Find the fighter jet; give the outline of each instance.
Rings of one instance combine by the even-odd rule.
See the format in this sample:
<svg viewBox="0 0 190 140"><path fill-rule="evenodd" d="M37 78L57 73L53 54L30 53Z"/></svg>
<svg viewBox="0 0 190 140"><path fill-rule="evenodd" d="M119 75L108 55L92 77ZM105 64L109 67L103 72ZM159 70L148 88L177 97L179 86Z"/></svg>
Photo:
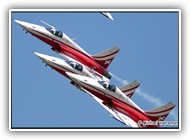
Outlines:
<svg viewBox="0 0 190 140"><path fill-rule="evenodd" d="M135 81L129 84L119 88L105 80L107 78L103 78L99 75L98 75L91 73L90 72L85 66L79 63L71 61L65 61L61 59L43 54L38 53L34 53L44 62L52 68L58 72L65 76L71 80L71 84L79 89L84 92L88 94L96 100L101 105L107 110L111 113L111 116L120 122L132 127L157 127L160 125L156 122L162 121L165 119L170 112L175 106L175 104L171 103L171 102L165 105L149 111L145 111L143 110L139 107L130 99L140 84L139 82Z"/></svg>
<svg viewBox="0 0 190 140"><path fill-rule="evenodd" d="M102 14L106 17L114 21L113 17L112 16L109 12L101 12L101 14Z"/></svg>
<svg viewBox="0 0 190 140"><path fill-rule="evenodd" d="M68 60L64 60L56 57L51 56L36 52L34 52L35 55L39 57L42 61L46 63L46 65L50 66L50 67L66 77L70 79L70 77L65 73L68 72L69 72L85 76L90 77L96 80L104 80L108 82L109 82L109 79L98 73L97 72L90 69L81 63L73 59Z"/></svg>
<svg viewBox="0 0 190 140"><path fill-rule="evenodd" d="M127 96L126 97L126 92L130 89L126 89L129 85L119 88L114 85L104 81L97 81L91 78L68 72L66 72L69 77L84 91L90 95L99 103L112 114L112 117L121 122L129 126L136 128L151 128L160 127L160 122L164 121L164 120L172 110L175 106L175 104L171 102L162 106L148 111L144 111Z"/></svg>
<svg viewBox="0 0 190 140"><path fill-rule="evenodd" d="M78 45L73 41L75 40L68 37L68 36L51 25L43 21L40 21L49 27L45 28L45 27L39 25L26 22L17 20L14 21L19 24L26 32L31 34L44 42L48 44L52 47L51 49L64 57L69 57L74 59L80 62L91 69L92 69L102 75L103 75L109 79L111 79L111 75L108 71L107 69L110 64L119 51L119 48L115 47L113 47L107 50L102 52L95 55L91 55L89 54L85 51Z"/></svg>

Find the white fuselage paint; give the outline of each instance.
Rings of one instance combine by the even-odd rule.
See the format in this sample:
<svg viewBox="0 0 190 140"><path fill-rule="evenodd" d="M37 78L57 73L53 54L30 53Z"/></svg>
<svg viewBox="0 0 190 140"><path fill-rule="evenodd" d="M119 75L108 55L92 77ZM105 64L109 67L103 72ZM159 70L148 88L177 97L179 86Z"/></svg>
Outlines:
<svg viewBox="0 0 190 140"><path fill-rule="evenodd" d="M91 56L85 51L77 44L70 38L65 34L62 32L63 33L63 37L61 38L54 35L48 31L45 27L38 25L26 22L15 20L15 21L27 31L31 33L42 37L53 41L59 44L60 44L60 42L64 44L66 44L72 48L76 49L81 52L85 53L86 55Z"/></svg>
<svg viewBox="0 0 190 140"><path fill-rule="evenodd" d="M70 72L85 76L90 77L98 81L99 80L103 80L108 78L103 77L105 76L99 75L95 73L90 72L87 67L78 62L79 61L73 60L73 62L75 62L83 66L83 68L82 72L77 70L72 67L64 60L51 56L35 52L36 55L43 61L50 66L54 67L62 71L66 72Z"/></svg>
<svg viewBox="0 0 190 140"><path fill-rule="evenodd" d="M116 91L114 92L110 91L106 89L95 80L91 78L79 75L73 74L68 74L71 79L78 83L80 85L84 88L86 88L103 95L108 97L109 98L113 100L117 100L119 102L123 102L132 106L136 108L142 112L145 112L139 107L129 98L117 87L116 86Z"/></svg>

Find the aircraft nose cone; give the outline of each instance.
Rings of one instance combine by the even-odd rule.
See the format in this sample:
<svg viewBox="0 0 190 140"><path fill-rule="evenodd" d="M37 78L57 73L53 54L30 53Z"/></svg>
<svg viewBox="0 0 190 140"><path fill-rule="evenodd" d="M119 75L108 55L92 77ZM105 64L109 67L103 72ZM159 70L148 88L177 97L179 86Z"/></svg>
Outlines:
<svg viewBox="0 0 190 140"><path fill-rule="evenodd" d="M72 79L76 79L76 76L74 75L77 75L69 72L66 72L67 75Z"/></svg>
<svg viewBox="0 0 190 140"><path fill-rule="evenodd" d="M29 27L29 23L17 20L14 21L22 27L22 28L27 29L25 28Z"/></svg>
<svg viewBox="0 0 190 140"><path fill-rule="evenodd" d="M74 74L70 72L66 72L66 73L70 78L71 79L77 83L80 81L80 76L79 76L76 74Z"/></svg>
<svg viewBox="0 0 190 140"><path fill-rule="evenodd" d="M46 55L39 53L35 52L33 53L43 61L46 61Z"/></svg>

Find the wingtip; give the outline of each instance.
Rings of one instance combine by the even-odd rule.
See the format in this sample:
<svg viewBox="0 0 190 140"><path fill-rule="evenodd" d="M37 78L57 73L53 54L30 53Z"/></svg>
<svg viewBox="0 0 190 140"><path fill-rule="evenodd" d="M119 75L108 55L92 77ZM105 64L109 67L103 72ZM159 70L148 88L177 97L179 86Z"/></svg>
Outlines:
<svg viewBox="0 0 190 140"><path fill-rule="evenodd" d="M177 105L175 103L171 102L169 102L168 105L172 107L175 107Z"/></svg>
<svg viewBox="0 0 190 140"><path fill-rule="evenodd" d="M120 48L116 46L111 47L114 48L116 50L120 50Z"/></svg>

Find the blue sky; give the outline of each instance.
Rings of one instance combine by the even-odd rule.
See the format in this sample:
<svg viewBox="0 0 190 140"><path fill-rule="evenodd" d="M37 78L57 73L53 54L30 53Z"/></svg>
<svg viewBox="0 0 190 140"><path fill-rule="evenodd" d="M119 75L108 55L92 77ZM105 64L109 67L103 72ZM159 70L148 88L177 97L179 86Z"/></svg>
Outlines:
<svg viewBox="0 0 190 140"><path fill-rule="evenodd" d="M141 83L140 88L141 91L134 94L132 100L144 110L148 110L158 106L158 104L165 104L171 101L176 104L174 112L166 118L166 121L173 121L178 120L178 13L137 13L128 12L124 13L112 13L115 22L110 20L98 13L13 13L11 18L42 25L41 20L49 23L65 33L72 38L77 38L76 43L90 54L96 54L113 46L119 47L120 51L109 67L109 71L117 77L112 79L112 83L120 87L125 80L131 82L136 79ZM26 34L18 24L12 20L12 123L14 127L126 127L126 126L111 118L108 112L88 95L80 91L71 85L69 80L50 68L45 66L40 59L35 56L34 51L62 58L51 50L49 45L28 34ZM153 100L147 100L147 97L151 98Z"/></svg>

